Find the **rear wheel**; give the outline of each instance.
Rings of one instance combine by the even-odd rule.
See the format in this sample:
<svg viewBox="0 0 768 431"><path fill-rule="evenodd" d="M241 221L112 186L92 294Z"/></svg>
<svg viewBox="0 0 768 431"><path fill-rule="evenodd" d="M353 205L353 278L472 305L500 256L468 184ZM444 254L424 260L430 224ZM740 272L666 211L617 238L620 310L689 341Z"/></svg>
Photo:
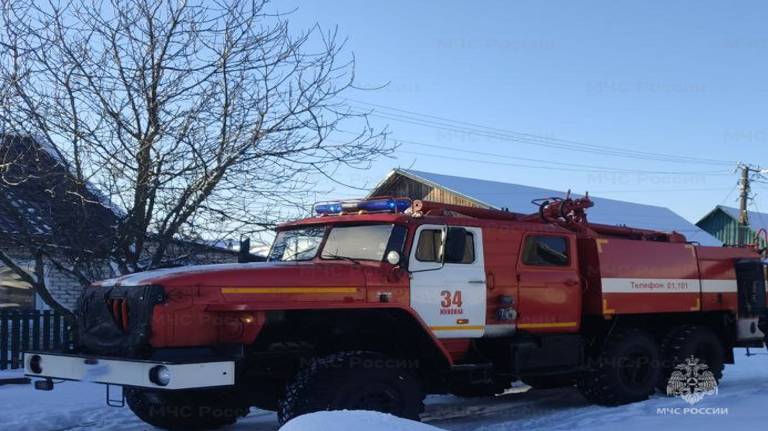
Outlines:
<svg viewBox="0 0 768 431"><path fill-rule="evenodd" d="M760 314L758 322L758 327L763 334L765 334L764 341L766 347L768 348L768 310L763 310Z"/></svg>
<svg viewBox="0 0 768 431"><path fill-rule="evenodd" d="M666 388L670 377L676 366L685 363L686 359L692 356L707 366L717 381L721 380L724 367L724 347L720 338L710 329L693 325L683 325L671 331L667 334L662 342L661 350L662 364L662 374L657 386L660 391L666 393Z"/></svg>
<svg viewBox="0 0 768 431"><path fill-rule="evenodd" d="M659 348L654 338L649 334L638 329L619 329L609 337L600 353L590 365L590 370L578 378L577 386L581 393L590 401L598 404L612 406L625 404L645 400L653 392L660 375L659 360Z"/></svg>
<svg viewBox="0 0 768 431"><path fill-rule="evenodd" d="M128 406L141 420L155 427L172 430L194 430L213 429L236 423L238 418L248 414L249 407L242 405L235 391L211 390L157 390L131 387L125 389L125 395Z"/></svg>
<svg viewBox="0 0 768 431"><path fill-rule="evenodd" d="M416 371L409 366L411 362L392 359L378 353L358 351L354 352L341 352L315 359L299 371L294 380L286 386L285 394L278 404L278 418L281 424L303 414L317 411L334 410L372 410L391 414L409 419L418 420L423 408L424 395Z"/></svg>

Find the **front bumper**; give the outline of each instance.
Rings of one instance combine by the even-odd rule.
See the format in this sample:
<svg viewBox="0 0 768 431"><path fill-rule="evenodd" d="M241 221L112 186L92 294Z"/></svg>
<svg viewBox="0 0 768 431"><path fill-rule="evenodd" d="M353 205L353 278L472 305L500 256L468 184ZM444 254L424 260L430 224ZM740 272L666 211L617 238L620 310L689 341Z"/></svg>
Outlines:
<svg viewBox="0 0 768 431"><path fill-rule="evenodd" d="M191 362L187 363L137 360L128 360L81 355L43 352L24 352L25 375L31 377L93 382L98 383L172 390L228 386L235 385L235 361ZM166 385L159 385L150 379L151 369L163 365L170 373L170 379ZM39 357L37 374L30 365L35 356Z"/></svg>

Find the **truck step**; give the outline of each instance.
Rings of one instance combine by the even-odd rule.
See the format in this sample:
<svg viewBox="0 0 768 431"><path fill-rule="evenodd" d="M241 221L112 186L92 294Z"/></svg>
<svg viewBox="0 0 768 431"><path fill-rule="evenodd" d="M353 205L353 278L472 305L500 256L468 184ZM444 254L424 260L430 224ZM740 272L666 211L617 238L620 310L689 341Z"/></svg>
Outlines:
<svg viewBox="0 0 768 431"><path fill-rule="evenodd" d="M481 363L477 364L473 363L471 364L456 364L451 367L451 371L458 372L468 372L480 370L486 370L494 368L492 363Z"/></svg>

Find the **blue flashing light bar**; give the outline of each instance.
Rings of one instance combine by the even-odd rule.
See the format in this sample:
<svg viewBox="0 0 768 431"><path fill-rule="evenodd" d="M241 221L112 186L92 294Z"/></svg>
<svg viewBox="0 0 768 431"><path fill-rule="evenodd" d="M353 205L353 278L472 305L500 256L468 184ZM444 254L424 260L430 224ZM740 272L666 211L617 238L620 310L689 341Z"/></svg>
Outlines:
<svg viewBox="0 0 768 431"><path fill-rule="evenodd" d="M346 212L354 212L358 211L371 212L390 212L397 213L402 212L409 208L412 204L410 199L402 198L383 198L377 199L351 201L344 201L319 203L315 205L315 212L320 215L340 214Z"/></svg>
<svg viewBox="0 0 768 431"><path fill-rule="evenodd" d="M323 215L326 214L336 214L342 212L342 207L341 203L321 203L315 205L315 211L319 214Z"/></svg>

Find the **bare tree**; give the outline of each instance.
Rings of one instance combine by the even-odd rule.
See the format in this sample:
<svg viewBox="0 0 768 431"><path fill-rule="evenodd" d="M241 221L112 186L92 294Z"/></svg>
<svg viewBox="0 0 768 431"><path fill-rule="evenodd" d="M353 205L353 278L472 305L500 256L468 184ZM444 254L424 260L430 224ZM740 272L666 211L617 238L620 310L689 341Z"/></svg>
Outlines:
<svg viewBox="0 0 768 431"><path fill-rule="evenodd" d="M344 93L354 88L354 57L342 60L344 45L336 30L326 31L317 26L294 34L289 28L286 15L269 13L263 0L230 0L223 2L155 0L70 1L40 5L35 1L2 0L0 49L0 119L3 129L37 135L48 150L61 159L80 184L94 184L106 198L100 204L117 206L119 216L109 257L124 273L160 266L174 239L225 235L232 232L255 234L271 228L287 208L305 208L308 195L321 177L332 180L339 167L366 168L373 159L392 152L383 135L369 126L365 114L355 112L345 102ZM46 252L45 245L35 244L35 252Z"/></svg>

